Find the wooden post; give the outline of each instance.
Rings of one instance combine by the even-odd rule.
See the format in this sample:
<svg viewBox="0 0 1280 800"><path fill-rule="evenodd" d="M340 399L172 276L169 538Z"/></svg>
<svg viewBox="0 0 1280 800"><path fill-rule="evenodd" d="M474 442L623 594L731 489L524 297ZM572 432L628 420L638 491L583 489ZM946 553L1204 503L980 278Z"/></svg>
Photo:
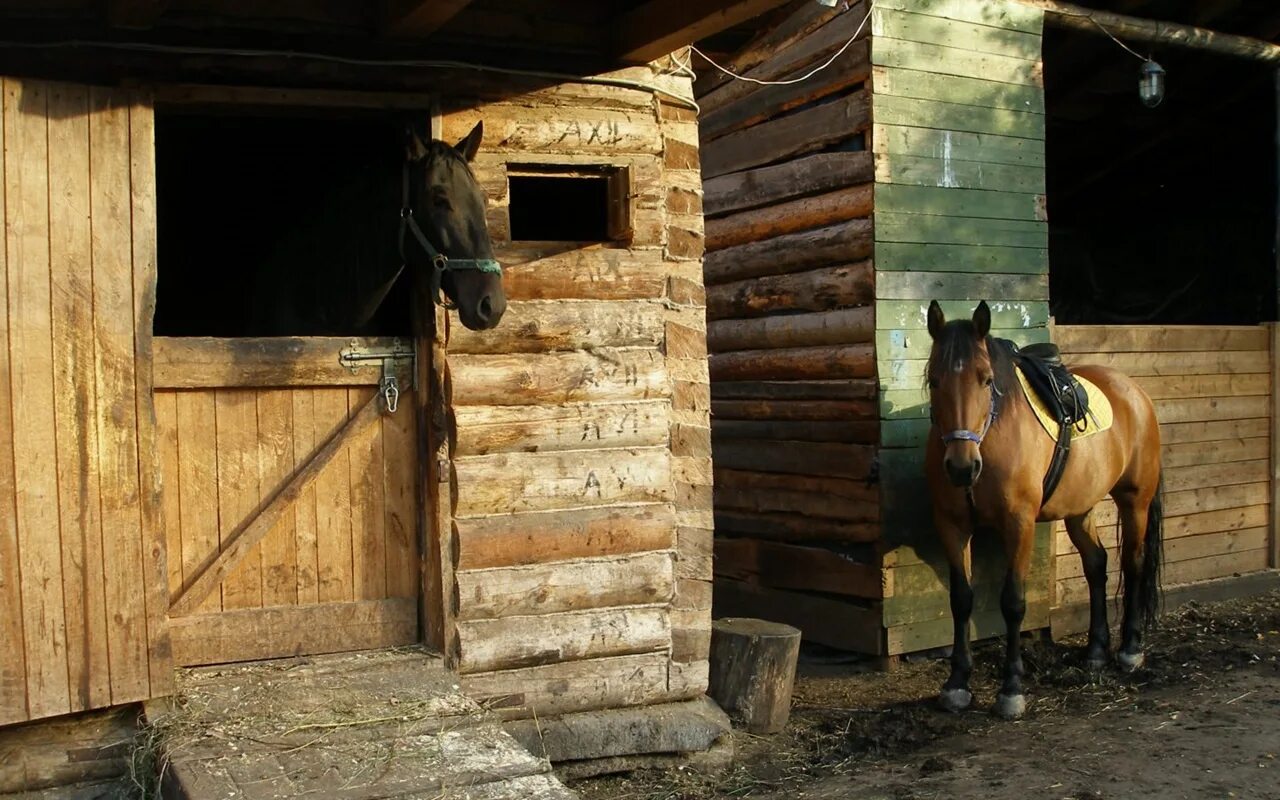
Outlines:
<svg viewBox="0 0 1280 800"><path fill-rule="evenodd" d="M1269 562L1271 569L1280 568L1280 322L1271 322L1269 326L1270 330L1271 418L1270 422L1271 474L1270 498L1271 502L1270 547L1271 552Z"/></svg>
<svg viewBox="0 0 1280 800"><path fill-rule="evenodd" d="M756 619L728 618L713 622L710 655L709 695L734 719L752 733L777 733L784 728L788 720L801 632L792 626Z"/></svg>

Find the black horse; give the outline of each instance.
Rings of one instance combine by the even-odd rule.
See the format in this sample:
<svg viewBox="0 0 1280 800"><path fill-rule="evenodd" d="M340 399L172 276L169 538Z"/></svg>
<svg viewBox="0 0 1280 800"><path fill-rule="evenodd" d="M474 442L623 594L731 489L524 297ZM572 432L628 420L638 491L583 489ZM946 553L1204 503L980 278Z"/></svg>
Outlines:
<svg viewBox="0 0 1280 800"><path fill-rule="evenodd" d="M257 271L252 294L251 324L255 335L340 335L365 333L394 286L408 284L414 298L445 296L464 326L477 331L496 327L507 308L502 279L485 220L485 198L470 167L482 139L482 123L478 125L454 147L442 141L426 141L408 126L401 179L389 180L385 169L368 169L330 190L334 196L297 199L317 209L306 224L281 231L266 262L271 267ZM351 197L376 198L368 207L351 210Z"/></svg>

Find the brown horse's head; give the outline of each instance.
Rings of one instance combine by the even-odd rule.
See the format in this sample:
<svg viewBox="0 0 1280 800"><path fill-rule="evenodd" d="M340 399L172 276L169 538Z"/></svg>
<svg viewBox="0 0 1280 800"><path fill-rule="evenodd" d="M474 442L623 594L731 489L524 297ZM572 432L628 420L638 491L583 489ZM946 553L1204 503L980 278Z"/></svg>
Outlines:
<svg viewBox="0 0 1280 800"><path fill-rule="evenodd" d="M506 308L506 299L485 220L485 198L469 166L479 147L483 131L481 122L454 147L438 141L425 142L410 129L407 152L410 180L410 203L415 220L431 246L446 258L448 266L439 277L440 286L446 296L456 307L462 324L473 330L491 329L498 324ZM430 271L438 268L413 233L407 231L403 245L413 264L425 264L430 279Z"/></svg>
<svg viewBox="0 0 1280 800"><path fill-rule="evenodd" d="M968 487L977 481L982 469L981 442L996 419L997 406L1005 381L999 376L988 338L991 322L990 309L985 301L979 303L970 320L947 321L939 304L934 300L928 309L927 322L933 342L926 370L935 435L940 437L945 447L943 461L949 479L955 486Z"/></svg>

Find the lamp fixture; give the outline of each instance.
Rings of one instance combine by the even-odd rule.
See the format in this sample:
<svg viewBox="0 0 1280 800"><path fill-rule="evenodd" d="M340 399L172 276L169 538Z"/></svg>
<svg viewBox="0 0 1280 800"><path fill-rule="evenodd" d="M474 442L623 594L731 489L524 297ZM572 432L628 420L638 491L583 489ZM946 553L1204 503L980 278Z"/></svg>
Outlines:
<svg viewBox="0 0 1280 800"><path fill-rule="evenodd" d="M1155 108L1164 100L1166 72L1156 61L1148 58L1143 63L1140 69L1140 77L1138 87L1139 96L1144 105L1149 108Z"/></svg>

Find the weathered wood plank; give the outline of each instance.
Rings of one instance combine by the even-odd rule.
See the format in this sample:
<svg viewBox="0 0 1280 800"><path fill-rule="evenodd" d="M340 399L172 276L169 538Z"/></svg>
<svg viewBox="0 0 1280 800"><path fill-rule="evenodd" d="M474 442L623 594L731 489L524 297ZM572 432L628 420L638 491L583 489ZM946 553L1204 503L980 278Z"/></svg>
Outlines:
<svg viewBox="0 0 1280 800"><path fill-rule="evenodd" d="M182 545L183 587L188 589L195 580L216 558L219 552L218 521L218 489L216 426L216 406L214 392L175 392L177 433L180 450L179 469L177 482L182 530ZM199 613L213 613L221 610L221 589L215 585L206 598L193 609Z"/></svg>
<svg viewBox="0 0 1280 800"><path fill-rule="evenodd" d="M1019 31L933 15L926 13L876 6L872 14L872 32L874 37L884 37L922 43L928 43L986 53L998 53L1031 61L1039 61L1041 51L1040 31Z"/></svg>
<svg viewBox="0 0 1280 800"><path fill-rule="evenodd" d="M877 242L903 242L972 245L993 245L1044 249L1048 247L1048 225L1041 222L954 217L877 211L875 220Z"/></svg>
<svg viewBox="0 0 1280 800"><path fill-rule="evenodd" d="M418 477L418 434L415 396L403 399L404 411L382 416L383 461L375 467L381 474L385 522L387 597L416 597L419 591L420 570L417 481Z"/></svg>
<svg viewBox="0 0 1280 800"><path fill-rule="evenodd" d="M318 587L319 577L317 504L315 485L311 484L302 489L294 503L294 513L297 544L297 591L299 604L319 602ZM295 390L291 391L292 401L294 469L301 465L317 449L318 435L315 411L315 395L311 390Z"/></svg>
<svg viewBox="0 0 1280 800"><path fill-rule="evenodd" d="M675 546L675 520L670 506L665 504L646 504L642 505L519 514L455 520L454 525L458 551L457 567L460 571L529 565L591 557L619 556L650 551L669 550Z"/></svg>
<svg viewBox="0 0 1280 800"><path fill-rule="evenodd" d="M956 102L947 102L877 94L874 105L877 125L902 126L920 126L942 131L944 151L941 157L947 157L945 144L948 140L948 132L982 134L1036 140L1043 140L1045 136L1045 116L1037 113L980 107ZM950 153L950 160L961 160L954 153ZM1038 169L1037 165L1029 165L1026 169L1033 170ZM975 163L980 163L986 159L974 159ZM897 154L897 158L905 158L905 154ZM986 167L995 166L987 162Z"/></svg>
<svg viewBox="0 0 1280 800"><path fill-rule="evenodd" d="M667 502L673 497L671 461L667 447L607 450L591 450L543 453L511 453L455 458L453 464L456 500L454 506L454 517L465 517L646 502Z"/></svg>
<svg viewBox="0 0 1280 800"><path fill-rule="evenodd" d="M443 117L443 137L445 141L460 141L480 120L485 123L480 149L487 153L555 153L568 155L591 154L661 154L662 139L656 118L651 110L562 106L556 115L530 115L526 106L516 103L489 103L480 107L450 112Z"/></svg>
<svg viewBox="0 0 1280 800"><path fill-rule="evenodd" d="M1223 465L1215 464L1170 468L1164 471L1165 491L1172 492L1209 486L1226 486L1267 480L1270 472L1268 459L1254 460Z"/></svg>
<svg viewBox="0 0 1280 800"><path fill-rule="evenodd" d="M716 472L717 482L714 488L715 505L716 509L764 513L789 513L808 517L864 522L873 522L879 519L878 494L867 489L865 484L853 479L798 477L791 475L780 475L768 473L743 472L734 469L722 468ZM826 486L848 486L839 494L825 493L814 487L814 483ZM753 481L735 481L725 484L722 480L727 474L753 476ZM784 479L772 484L767 478Z"/></svg>
<svg viewBox="0 0 1280 800"><path fill-rule="evenodd" d="M711 397L715 400L749 399L800 400L855 399L868 400L875 399L878 391L876 383L872 380L855 380L782 381L718 382L711 386Z"/></svg>
<svg viewBox="0 0 1280 800"><path fill-rule="evenodd" d="M891 155L942 158L964 161L1043 169L1045 164L1044 142L1036 139L922 127L917 127L927 116L909 125L892 125L877 123L872 129L869 149L878 155ZM899 210L910 213L910 208L904 205Z"/></svg>
<svg viewBox="0 0 1280 800"><path fill-rule="evenodd" d="M874 94L937 101L962 103L985 108L1013 110L1040 114L1044 114L1044 96L1038 87L996 82L988 80L889 67L873 67L871 78Z"/></svg>
<svg viewBox="0 0 1280 800"><path fill-rule="evenodd" d="M872 53L873 65L918 70L1037 87L1043 87L1043 72L1040 62L996 53L978 52L935 44L917 42L880 36Z"/></svg>
<svg viewBox="0 0 1280 800"><path fill-rule="evenodd" d="M950 19L966 21L997 28L1039 35L1043 27L1043 10L1018 3L1007 3L976 5L968 0L877 0L876 6L883 9L898 9Z"/></svg>
<svg viewBox="0 0 1280 800"><path fill-rule="evenodd" d="M1040 221L1045 221L1040 195L1031 194L889 184L876 186L876 212L884 211L962 217Z"/></svg>
<svg viewBox="0 0 1280 800"><path fill-rule="evenodd" d="M717 146L702 153L702 173L705 178L711 178L819 150L865 131L870 123L870 102L866 92L861 90L851 94L778 119L762 123L749 129L729 134L717 140Z"/></svg>
<svg viewBox="0 0 1280 800"><path fill-rule="evenodd" d="M1270 420L1263 418L1240 420L1217 420L1198 422L1161 424L1161 441L1166 446L1188 442L1211 442L1219 440L1266 436L1270 435Z"/></svg>
<svg viewBox="0 0 1280 800"><path fill-rule="evenodd" d="M875 294L877 277L870 260L856 263L782 275L765 276L708 287L706 291L707 315L708 320L761 316L779 312L809 311L818 312L849 306L870 305Z"/></svg>
<svg viewBox="0 0 1280 800"><path fill-rule="evenodd" d="M667 442L671 415L671 403L665 399L626 403L584 403L550 406L466 406L455 409L456 443L454 450L456 456L482 455L506 452L542 452L585 449L656 446Z"/></svg>
<svg viewBox="0 0 1280 800"><path fill-rule="evenodd" d="M622 708L650 703L667 698L671 693L668 689L669 657L664 653L649 653L543 665L532 667L464 675L460 681L463 691L485 707L509 716L522 712L543 716L598 709Z"/></svg>
<svg viewBox="0 0 1280 800"><path fill-rule="evenodd" d="M215 392L219 537L221 553L225 553L232 543L236 531L247 518L251 517L261 498L259 476L256 392L252 390L227 390ZM227 572L222 582L223 609L254 608L262 606L261 547L255 543Z"/></svg>
<svg viewBox="0 0 1280 800"><path fill-rule="evenodd" d="M738 280L796 272L826 265L858 261L870 257L873 249L873 225L870 219L853 219L834 225L798 233L784 234L768 239L725 248L708 254L704 260L704 278L708 286Z"/></svg>
<svg viewBox="0 0 1280 800"><path fill-rule="evenodd" d="M864 445L836 443L790 442L739 440L715 440L713 444L713 457L717 468L761 472L807 475L864 480L869 477L876 448Z"/></svg>
<svg viewBox="0 0 1280 800"><path fill-rule="evenodd" d="M877 331L876 344L876 352L881 364L905 359L910 360L927 359L932 343L927 331L895 329ZM1020 345L1049 340L1049 329L1042 327L1010 329L991 329L992 336L1009 339Z"/></svg>
<svg viewBox="0 0 1280 800"><path fill-rule="evenodd" d="M1049 319L1048 302L1007 301L994 299L989 301L993 327L1000 329L1030 328L1047 326ZM882 300L876 304L876 325L878 329L927 330L927 314L929 303L922 300L916 301ZM947 319L970 318L977 302L965 300L941 300L940 304Z"/></svg>
<svg viewBox="0 0 1280 800"><path fill-rule="evenodd" d="M283 652L299 655L410 645L417 641L417 605L415 599L396 598L390 599L253 609L179 617L170 621L175 664L186 666L255 660L276 657Z"/></svg>
<svg viewBox="0 0 1280 800"><path fill-rule="evenodd" d="M670 646L671 629L667 609L658 607L631 607L572 612L552 615L511 617L501 619L459 621L457 625L459 644L458 672L462 675L504 669L511 669L587 659L654 652Z"/></svg>
<svg viewBox="0 0 1280 800"><path fill-rule="evenodd" d="M1055 328L1055 337L1068 352L1148 352L1157 353L1173 351L1267 351L1269 344L1268 331L1262 326L1127 326L1059 326Z"/></svg>
<svg viewBox="0 0 1280 800"><path fill-rule="evenodd" d="M716 581L714 615L718 618L726 616L764 618L800 628L804 640L842 649L876 655L882 651L882 632L879 608L822 596L752 585L741 581L722 579Z"/></svg>
<svg viewBox="0 0 1280 800"><path fill-rule="evenodd" d="M292 391L286 389L255 391L258 440L257 456L258 482L263 496L269 496L285 483L295 466L293 404ZM261 545L262 573L262 606L293 605L297 603L297 542L293 509L288 509L264 537Z"/></svg>
<svg viewBox="0 0 1280 800"><path fill-rule="evenodd" d="M379 599L387 596L385 513L382 474L384 460L381 424L372 424L353 434L348 446L353 566L353 596L357 599ZM377 390L373 388L348 389L348 404L350 409L357 409L370 400L376 403L382 401L373 399Z"/></svg>
<svg viewBox="0 0 1280 800"><path fill-rule="evenodd" d="M1266 395L1270 392L1270 376L1265 374L1246 374L1244 375L1209 375L1146 377L1138 379L1138 383L1153 400L1158 399L1204 397L1234 397Z"/></svg>
<svg viewBox="0 0 1280 800"><path fill-rule="evenodd" d="M156 388L183 388L323 386L370 385L377 383L377 370L365 369L354 371L338 363L338 354L354 341L349 337L286 337L230 339L205 337L155 337L154 342L154 378ZM390 338L365 338L353 340L360 346L378 349L392 348L398 340Z"/></svg>
<svg viewBox="0 0 1280 800"><path fill-rule="evenodd" d="M827 549L751 539L720 539L715 540L715 554L718 579L739 580L772 588L816 591L876 599L884 594L879 565L862 563Z"/></svg>
<svg viewBox="0 0 1280 800"><path fill-rule="evenodd" d="M847 421L859 419L875 419L878 403L874 400L820 400L810 401L765 399L767 400L717 400L712 403L712 415L717 421L737 419L779 421Z"/></svg>
<svg viewBox="0 0 1280 800"><path fill-rule="evenodd" d="M797 198L827 193L874 180L874 170L872 154L864 152L821 153L797 158L781 163L709 179L703 184L703 207L708 219L778 204Z"/></svg>
<svg viewBox="0 0 1280 800"><path fill-rule="evenodd" d="M603 557L564 562L474 570L459 570L456 577L460 620L491 619L514 616L551 614L619 606L649 605L669 602L673 596L675 583L673 555L668 551L613 557Z"/></svg>
<svg viewBox="0 0 1280 800"><path fill-rule="evenodd" d="M901 243L878 242L875 253L877 270L881 271L1013 273L1045 274L1048 270L1048 250L1016 247Z"/></svg>
<svg viewBox="0 0 1280 800"><path fill-rule="evenodd" d="M524 247L508 244L499 246L496 254L503 266L503 286L509 301L582 299L602 301L657 299L663 296L666 285L661 249L622 249L593 245Z"/></svg>
<svg viewBox="0 0 1280 800"><path fill-rule="evenodd" d="M1134 377L1241 374L1267 374L1269 369L1269 353L1261 350L1218 351L1126 352L1085 352L1065 344L1063 350L1065 358L1070 365L1097 365L1111 367ZM1062 342L1057 332L1061 327L1055 327L1055 338Z"/></svg>
<svg viewBox="0 0 1280 800"><path fill-rule="evenodd" d="M879 299L941 300L950 299L971 301L975 298L999 298L1006 301L1048 301L1048 274L983 274L975 273L905 272L878 272L875 281L875 294Z"/></svg>
<svg viewBox="0 0 1280 800"><path fill-rule="evenodd" d="M710 220L706 224L706 246L709 251L760 241L782 235L827 226L871 215L872 207L872 184L865 183L814 196L803 197Z"/></svg>
<svg viewBox="0 0 1280 800"><path fill-rule="evenodd" d="M600 351L551 354L500 355L449 355L448 360L451 370L454 407L470 405L533 405L559 403L643 400L668 397L670 393L663 356L656 352L640 350Z"/></svg>
<svg viewBox="0 0 1280 800"><path fill-rule="evenodd" d="M876 444L880 422L873 420L833 421L793 421L716 419L712 425L712 439L742 439L856 443L861 444Z"/></svg>
<svg viewBox="0 0 1280 800"><path fill-rule="evenodd" d="M965 161L947 157L939 158L905 155L876 155L876 179L878 183L1028 193L1045 192L1045 172L1043 168Z"/></svg>
<svg viewBox="0 0 1280 800"><path fill-rule="evenodd" d="M662 307L650 302L585 301L572 303L512 301L508 306L501 325L493 330L476 332L459 325L450 331L449 349L450 353L484 354L534 353L580 350L596 347L656 347L662 336Z"/></svg>
<svg viewBox="0 0 1280 800"><path fill-rule="evenodd" d="M1267 567L1269 552L1268 547L1254 550L1229 553L1167 564L1162 577L1166 587L1263 570ZM1058 582L1058 605L1069 605L1088 602L1088 585L1082 577Z"/></svg>
<svg viewBox="0 0 1280 800"><path fill-rule="evenodd" d="M875 375L875 353L870 344L841 345L779 348L759 350L745 350L714 354L709 357L710 376L713 381L726 380L793 380L836 378L869 378Z"/></svg>
<svg viewBox="0 0 1280 800"><path fill-rule="evenodd" d="M1243 419L1264 417L1269 413L1270 400L1269 396L1248 396L1242 397L1176 398L1154 400L1158 420L1163 424L1193 421L1208 421L1228 419Z"/></svg>

